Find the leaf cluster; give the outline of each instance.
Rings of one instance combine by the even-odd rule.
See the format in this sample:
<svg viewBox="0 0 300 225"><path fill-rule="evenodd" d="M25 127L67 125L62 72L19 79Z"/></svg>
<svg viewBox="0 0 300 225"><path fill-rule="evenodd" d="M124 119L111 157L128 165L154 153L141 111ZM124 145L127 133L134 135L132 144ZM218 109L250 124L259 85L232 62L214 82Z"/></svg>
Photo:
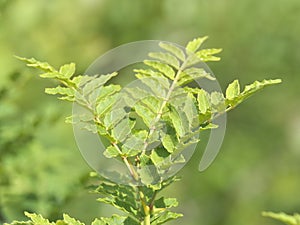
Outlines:
<svg viewBox="0 0 300 225"><path fill-rule="evenodd" d="M201 67L201 63L221 60L216 54L220 53L223 49L201 49L202 45L207 37L193 39L184 49L166 42L160 42L161 51L149 53L150 60L144 60L145 67L134 69L138 84L122 87L111 82L112 77L118 76L116 72L104 75L75 75L75 63L70 63L56 69L46 62L40 62L34 59L18 58L26 62L28 66L43 70L41 77L59 81L59 85L53 88L46 88L45 93L53 95L59 95L59 99L74 102L85 110L84 113L72 115L66 119L73 124L107 139L108 145L103 153L107 160L117 159L123 162L127 167L130 180L127 185L121 185L103 178L95 191L102 196L98 200L122 210L127 216L123 221L121 216L117 224L126 224L128 220L132 224L161 224L182 216L168 210L172 207L176 207L178 203L174 198L157 198L158 193L178 178L172 177L166 180L178 167L186 162L184 151L188 146L195 145L199 140L199 133L203 130L216 128L212 121L218 116L234 108L246 99L264 87L282 82L278 79L258 81L248 85L241 92L239 82L235 80L227 86L225 94L217 91L209 92L192 84L200 79L208 79L214 82L215 78Z"/></svg>

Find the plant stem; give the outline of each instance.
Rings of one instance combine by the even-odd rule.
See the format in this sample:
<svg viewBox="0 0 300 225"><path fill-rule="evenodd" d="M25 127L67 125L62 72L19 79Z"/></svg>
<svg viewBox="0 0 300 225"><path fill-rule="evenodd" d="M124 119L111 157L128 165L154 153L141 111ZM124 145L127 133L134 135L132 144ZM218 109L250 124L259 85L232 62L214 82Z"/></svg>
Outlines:
<svg viewBox="0 0 300 225"><path fill-rule="evenodd" d="M151 214L147 215L146 215L144 219L143 225L150 225L151 224L150 215Z"/></svg>
<svg viewBox="0 0 300 225"><path fill-rule="evenodd" d="M156 118L155 118L151 128L150 129L150 133L149 131L148 137L152 137L151 136L154 132L156 128L155 126L158 121L159 121L162 116L163 112L163 110L167 104L170 99L171 95L175 88L179 79L180 75L185 68L186 64L188 60L187 58L182 64L180 68L178 70L176 74L169 90L166 97L162 103L158 112ZM145 154L146 150L147 146L148 148L148 144L146 141L143 148L143 150L142 154Z"/></svg>

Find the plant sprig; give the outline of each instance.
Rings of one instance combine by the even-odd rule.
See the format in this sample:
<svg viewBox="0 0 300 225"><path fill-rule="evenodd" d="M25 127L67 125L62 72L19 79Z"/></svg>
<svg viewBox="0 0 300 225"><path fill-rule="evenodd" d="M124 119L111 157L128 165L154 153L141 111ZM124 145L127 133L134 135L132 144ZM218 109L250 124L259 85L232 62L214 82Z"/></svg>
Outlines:
<svg viewBox="0 0 300 225"><path fill-rule="evenodd" d="M228 85L225 94L216 91L209 93L206 89L189 86L193 81L200 79L216 80L213 76L197 65L202 62L219 61L220 59L216 54L220 53L223 49L200 49L207 37L193 39L184 49L172 44L164 42L160 42L161 52L153 52L149 54L150 60L143 61L147 68L138 68L133 71L140 85L132 87L124 87L110 82L113 77L117 76L117 72L104 75L75 75L75 63L66 64L57 69L45 62L40 62L34 59L18 58L26 62L28 66L43 70L41 77L58 81L60 85L53 88L46 88L45 93L53 95L59 95L59 99L74 102L87 110L85 113L73 115L67 118L67 121L107 139L109 144L103 153L107 160L117 159L123 162L128 170L129 183L125 184L120 184L99 176L100 183L94 191L100 195L99 201L111 205L124 212L126 216L119 216L115 215L108 219L103 218L93 223L93 225L103 224L158 225L183 216L169 210L179 204L175 198L158 197L158 193L172 183L178 180L175 176L165 179L176 166L184 164L186 159L183 153L188 146L195 144L199 141L199 134L202 130L217 128L213 123L213 119L231 110L258 91L267 86L280 83L281 79L257 81L247 85L242 92L237 79ZM27 214L33 221L13 224L38 224L42 217L32 214ZM64 220L58 224L82 224L65 216ZM143 123L138 123L137 118Z"/></svg>

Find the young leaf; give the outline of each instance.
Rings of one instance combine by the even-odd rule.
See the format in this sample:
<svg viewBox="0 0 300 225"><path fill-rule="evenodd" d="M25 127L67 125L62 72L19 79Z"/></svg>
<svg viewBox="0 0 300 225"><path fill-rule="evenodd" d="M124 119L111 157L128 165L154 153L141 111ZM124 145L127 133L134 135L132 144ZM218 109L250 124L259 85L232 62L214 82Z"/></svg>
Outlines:
<svg viewBox="0 0 300 225"><path fill-rule="evenodd" d="M163 213L159 214L159 216L158 217L154 217L151 222L151 225L160 225L165 223L171 220L173 220L179 218L183 216L182 214L168 211L164 211Z"/></svg>
<svg viewBox="0 0 300 225"><path fill-rule="evenodd" d="M224 111L226 107L225 103L225 99L222 93L221 92L217 92L215 91L211 93L211 97L210 101L212 105L212 110L215 112L220 112Z"/></svg>
<svg viewBox="0 0 300 225"><path fill-rule="evenodd" d="M194 39L187 44L186 48L189 54L190 51L190 53L194 53L200 48L204 41L208 39L208 36L204 36L206 37L196 38Z"/></svg>
<svg viewBox="0 0 300 225"><path fill-rule="evenodd" d="M300 225L300 214L289 215L284 213L279 213L267 212L263 212L262 214L263 216L272 218L280 221L288 225Z"/></svg>
<svg viewBox="0 0 300 225"><path fill-rule="evenodd" d="M227 89L226 90L226 99L232 100L240 95L240 87L239 82L238 80L234 80L231 84L229 84Z"/></svg>
<svg viewBox="0 0 300 225"><path fill-rule="evenodd" d="M155 69L156 69L162 73L167 77L172 80L174 80L175 75L175 71L168 65L160 62L158 61L145 60L144 63L149 66L154 68Z"/></svg>
<svg viewBox="0 0 300 225"><path fill-rule="evenodd" d="M86 96L90 94L106 83L113 77L117 75L117 72L115 72L113 73L104 75L96 76L95 78L91 80L83 86L82 91L84 96Z"/></svg>
<svg viewBox="0 0 300 225"><path fill-rule="evenodd" d="M221 49L203 49L205 50L201 50L195 53L198 58L202 61L204 62L213 61L219 61L221 58L214 55L219 53L223 50Z"/></svg>
<svg viewBox="0 0 300 225"><path fill-rule="evenodd" d="M180 64L177 58L172 55L168 53L158 52L152 52L154 53L149 53L149 55L150 57L158 60L165 63L170 64L168 65L175 67L173 68L179 69L180 65Z"/></svg>
<svg viewBox="0 0 300 225"><path fill-rule="evenodd" d="M108 158L114 158L120 155L120 153L118 149L114 146L110 145L112 146L107 147L103 154Z"/></svg>
<svg viewBox="0 0 300 225"><path fill-rule="evenodd" d="M174 139L174 135L170 135L166 134L162 139L162 143L163 145L169 153L173 153L176 148L176 140Z"/></svg>
<svg viewBox="0 0 300 225"><path fill-rule="evenodd" d="M273 79L275 80L270 80L256 81L249 85L246 85L244 90L241 94L243 97L243 99L250 96L251 95L267 86L275 84L278 84L282 82L281 79Z"/></svg>
<svg viewBox="0 0 300 225"><path fill-rule="evenodd" d="M174 107L170 107L171 110L170 110L169 114L168 114L170 118L178 136L178 137L182 137L185 135L189 128L189 123L186 115L183 111L179 110L178 110Z"/></svg>
<svg viewBox="0 0 300 225"><path fill-rule="evenodd" d="M70 78L74 75L76 68L74 63L69 63L71 64L67 64L60 67L59 73L64 75L65 78Z"/></svg>
<svg viewBox="0 0 300 225"><path fill-rule="evenodd" d="M143 82L143 78L154 79L158 81L164 88L169 89L170 87L170 83L169 79L165 77L162 73L155 71L154 71L150 69L136 69L133 71L137 74L134 75Z"/></svg>
<svg viewBox="0 0 300 225"><path fill-rule="evenodd" d="M199 91L198 89L197 102L198 100L198 105L200 113L205 114L206 114L206 113L210 108L209 94L205 91L206 90L201 89Z"/></svg>
<svg viewBox="0 0 300 225"><path fill-rule="evenodd" d="M155 200L154 205L157 208L165 209L169 208L176 207L178 206L178 202L176 198L168 198L162 197L159 199Z"/></svg>
<svg viewBox="0 0 300 225"><path fill-rule="evenodd" d="M72 218L66 214L63 215L64 222L68 225L84 225L84 223L82 223L79 221L73 218Z"/></svg>
<svg viewBox="0 0 300 225"><path fill-rule="evenodd" d="M75 91L73 89L66 87L58 86L54 88L46 88L45 91L46 94L55 95L60 94L58 95L62 95L62 97L59 97L59 99L71 101L73 102L75 99L74 95Z"/></svg>
<svg viewBox="0 0 300 225"><path fill-rule="evenodd" d="M53 223L49 222L49 220L44 218L40 215L32 213L25 212L25 215L32 220L33 224L36 225L55 225L55 223L51 222Z"/></svg>
<svg viewBox="0 0 300 225"><path fill-rule="evenodd" d="M165 42L160 42L159 45L161 48L171 53L175 56L182 61L185 61L185 55L183 51L178 47L173 44L172 44Z"/></svg>
<svg viewBox="0 0 300 225"><path fill-rule="evenodd" d="M42 70L42 71L51 73L53 72L57 72L53 67L46 62L41 62L33 58L29 59L21 57L16 56L16 58L27 63L27 66L36 68Z"/></svg>

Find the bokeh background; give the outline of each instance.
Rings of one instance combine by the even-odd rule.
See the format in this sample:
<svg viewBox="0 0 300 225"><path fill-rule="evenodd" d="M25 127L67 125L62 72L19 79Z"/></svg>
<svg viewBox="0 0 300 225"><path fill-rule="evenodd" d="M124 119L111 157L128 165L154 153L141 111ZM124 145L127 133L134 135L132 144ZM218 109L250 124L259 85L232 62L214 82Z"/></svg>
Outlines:
<svg viewBox="0 0 300 225"><path fill-rule="evenodd" d="M153 39L172 41L183 45L194 37L208 35L211 37L204 47L220 47L224 49L221 62L209 64L223 88L234 79L239 78L243 85L264 78L283 78L283 84L269 88L250 99L228 115L227 133L220 153L211 167L201 174L198 170L199 161L206 143L200 143L194 157L180 173L183 179L165 192L171 197L178 197L180 205L177 210L184 213L185 217L169 224L210 225L242 225L275 224L259 215L263 210L284 211L289 213L300 212L299 190L300 186L300 102L299 97L300 73L300 0L105 0L0 0L0 223L17 219L24 219L23 210L38 212L51 219L58 219L63 212L89 223L96 217L110 215L114 210L95 201L95 197L84 190L90 169L82 158L75 144L71 126L64 123L64 117L71 113L71 105L64 102L58 102L55 97L44 94L44 88L52 84L37 77L35 71L25 68L13 55L32 57L47 61L56 66L71 62L76 62L79 73L83 73L96 58L110 49L119 45L133 41Z"/></svg>

